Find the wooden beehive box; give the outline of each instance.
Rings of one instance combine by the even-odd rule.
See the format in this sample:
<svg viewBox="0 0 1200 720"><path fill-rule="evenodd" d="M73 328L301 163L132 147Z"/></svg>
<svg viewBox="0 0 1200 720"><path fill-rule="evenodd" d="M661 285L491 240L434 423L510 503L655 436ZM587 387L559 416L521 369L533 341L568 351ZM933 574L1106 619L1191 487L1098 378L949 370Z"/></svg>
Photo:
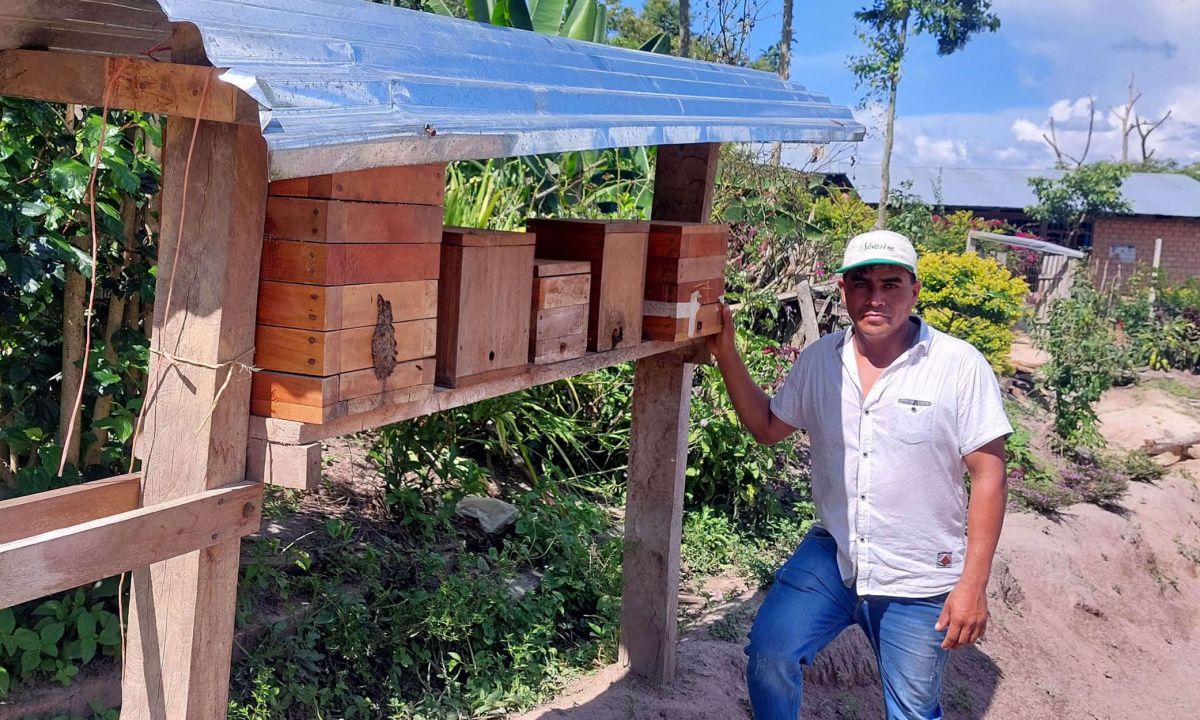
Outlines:
<svg viewBox="0 0 1200 720"><path fill-rule="evenodd" d="M540 259L534 260L533 296L530 339L530 361L537 364L559 361L582 356L586 353L589 301L591 290L591 264L587 261Z"/></svg>
<svg viewBox="0 0 1200 720"><path fill-rule="evenodd" d="M627 221L530 219L527 227L537 235L537 255L542 258L566 260L585 260L591 262L591 287L589 306L587 349L594 351L605 351L641 343L643 303L649 223Z"/></svg>
<svg viewBox="0 0 1200 720"><path fill-rule="evenodd" d="M456 228L444 230L441 266L436 380L441 386L456 387L518 373L527 366L529 343L534 245L534 235L524 233Z"/></svg>
<svg viewBox="0 0 1200 720"><path fill-rule="evenodd" d="M252 412L259 415L315 423L393 403L427 397L433 386L444 173L443 166L411 166L279 181L269 185L257 314L255 375L252 386Z"/></svg>
<svg viewBox="0 0 1200 720"><path fill-rule="evenodd" d="M729 232L728 226L696 223L653 221L649 234L643 327L645 338L652 340L679 341L715 333L720 330L721 312L718 304L724 291L724 274L728 248Z"/></svg>

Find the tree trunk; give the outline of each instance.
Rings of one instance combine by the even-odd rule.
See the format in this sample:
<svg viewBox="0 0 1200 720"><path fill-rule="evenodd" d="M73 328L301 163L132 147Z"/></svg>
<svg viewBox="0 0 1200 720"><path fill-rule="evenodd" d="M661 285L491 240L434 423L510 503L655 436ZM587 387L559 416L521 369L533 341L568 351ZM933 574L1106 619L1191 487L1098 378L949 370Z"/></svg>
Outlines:
<svg viewBox="0 0 1200 720"><path fill-rule="evenodd" d="M894 140L894 133L897 93L906 42L908 14L906 12L901 21L898 44L898 56L894 73L889 79L889 91L884 146L881 162L881 173L880 196L877 211L876 229L882 229L886 228L888 214L888 203L890 192L890 175L891 157Z"/></svg>
<svg viewBox="0 0 1200 720"><path fill-rule="evenodd" d="M790 76L791 48L793 32L793 0L783 0L783 11L780 46L780 60L779 75L783 80L788 80Z"/></svg>
<svg viewBox="0 0 1200 720"><path fill-rule="evenodd" d="M58 434L59 441L65 444L63 454L67 463L78 465L80 450L80 420L83 408L75 408L75 399L86 369L81 366L84 354L85 334L85 308L87 293L86 278L68 266L65 270L66 279L63 297L63 334L60 394L60 412ZM68 429L73 416L75 430L67 440Z"/></svg>
<svg viewBox="0 0 1200 720"><path fill-rule="evenodd" d="M690 57L690 44L691 40L690 25L690 0L680 0L679 7L680 39L679 56L685 58Z"/></svg>

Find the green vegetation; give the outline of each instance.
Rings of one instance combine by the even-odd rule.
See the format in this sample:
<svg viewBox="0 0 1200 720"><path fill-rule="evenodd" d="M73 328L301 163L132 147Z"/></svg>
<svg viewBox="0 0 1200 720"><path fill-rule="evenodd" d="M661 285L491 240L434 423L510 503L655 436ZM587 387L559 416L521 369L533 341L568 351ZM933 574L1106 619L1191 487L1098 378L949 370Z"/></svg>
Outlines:
<svg viewBox="0 0 1200 720"><path fill-rule="evenodd" d="M1026 208L1026 212L1031 218L1066 227L1067 233L1064 245L1074 246L1080 229L1084 222L1099 215L1130 212L1131 207L1121 194L1121 186L1130 173L1129 167L1116 163L1099 162L1080 166L1067 172L1060 178L1029 178L1029 184L1038 200L1036 204Z"/></svg>

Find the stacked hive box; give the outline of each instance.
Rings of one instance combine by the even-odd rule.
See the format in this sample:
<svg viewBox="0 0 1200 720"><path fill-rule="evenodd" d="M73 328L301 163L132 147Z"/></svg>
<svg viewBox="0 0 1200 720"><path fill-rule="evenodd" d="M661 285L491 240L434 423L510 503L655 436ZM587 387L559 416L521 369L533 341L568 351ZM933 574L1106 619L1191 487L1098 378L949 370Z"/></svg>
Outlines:
<svg viewBox="0 0 1200 720"><path fill-rule="evenodd" d="M386 404L428 396L433 382L444 185L444 166L410 166L272 182L269 189L257 316L255 375L252 388L252 412L259 415L316 423Z"/></svg>
<svg viewBox="0 0 1200 720"><path fill-rule="evenodd" d="M724 273L728 248L729 230L727 226L693 223L653 221L651 225L648 248L643 326L646 340L678 341L715 333L720 329L720 299L724 291Z"/></svg>
<svg viewBox="0 0 1200 720"><path fill-rule="evenodd" d="M591 265L591 287L589 301L587 348L593 351L606 351L641 343L642 325L642 300L645 278L649 224L628 221L576 220L528 220L528 228L537 235L537 257L551 259L589 261Z"/></svg>
<svg viewBox="0 0 1200 720"><path fill-rule="evenodd" d="M443 235L440 287L436 378L439 385L457 387L518 373L527 366L530 329L531 286L528 280L533 273L534 237L528 233L452 228L447 228Z"/></svg>
<svg viewBox="0 0 1200 720"><path fill-rule="evenodd" d="M591 264L586 261L535 259L529 356L532 362L539 364L559 361L582 356L586 353L589 302L591 294Z"/></svg>

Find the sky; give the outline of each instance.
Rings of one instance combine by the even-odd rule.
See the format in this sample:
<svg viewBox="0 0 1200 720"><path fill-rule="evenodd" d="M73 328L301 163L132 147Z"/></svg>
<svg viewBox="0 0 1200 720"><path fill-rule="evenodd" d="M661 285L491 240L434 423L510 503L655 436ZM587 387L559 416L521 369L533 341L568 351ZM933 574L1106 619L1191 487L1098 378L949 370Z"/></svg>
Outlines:
<svg viewBox="0 0 1200 720"><path fill-rule="evenodd" d="M975 36L962 52L940 58L931 39L919 37L911 45L899 91L896 141L892 163L912 166L1045 168L1053 166L1056 157L1042 137L1052 116L1062 149L1075 157L1082 153L1086 137L1089 98L1093 98L1098 112L1088 161L1120 158L1121 124L1115 113L1126 103L1131 72L1142 95L1136 106L1141 118L1157 120L1169 110L1172 116L1149 138L1156 159L1174 159L1186 165L1200 160L1200 0L993 0L993 9L1003 22L998 33ZM836 103L857 106L862 96L846 66L846 56L861 52L852 14L866 0L795 0L795 41L791 71L792 80L831 97ZM759 0L762 10L751 41L751 57L778 40L782 0ZM860 161L877 162L882 150L882 107L855 108L855 115L868 127L868 138L856 148ZM701 30L707 0L691 0L697 30ZM1130 135L1130 159L1141 159L1139 137Z"/></svg>

